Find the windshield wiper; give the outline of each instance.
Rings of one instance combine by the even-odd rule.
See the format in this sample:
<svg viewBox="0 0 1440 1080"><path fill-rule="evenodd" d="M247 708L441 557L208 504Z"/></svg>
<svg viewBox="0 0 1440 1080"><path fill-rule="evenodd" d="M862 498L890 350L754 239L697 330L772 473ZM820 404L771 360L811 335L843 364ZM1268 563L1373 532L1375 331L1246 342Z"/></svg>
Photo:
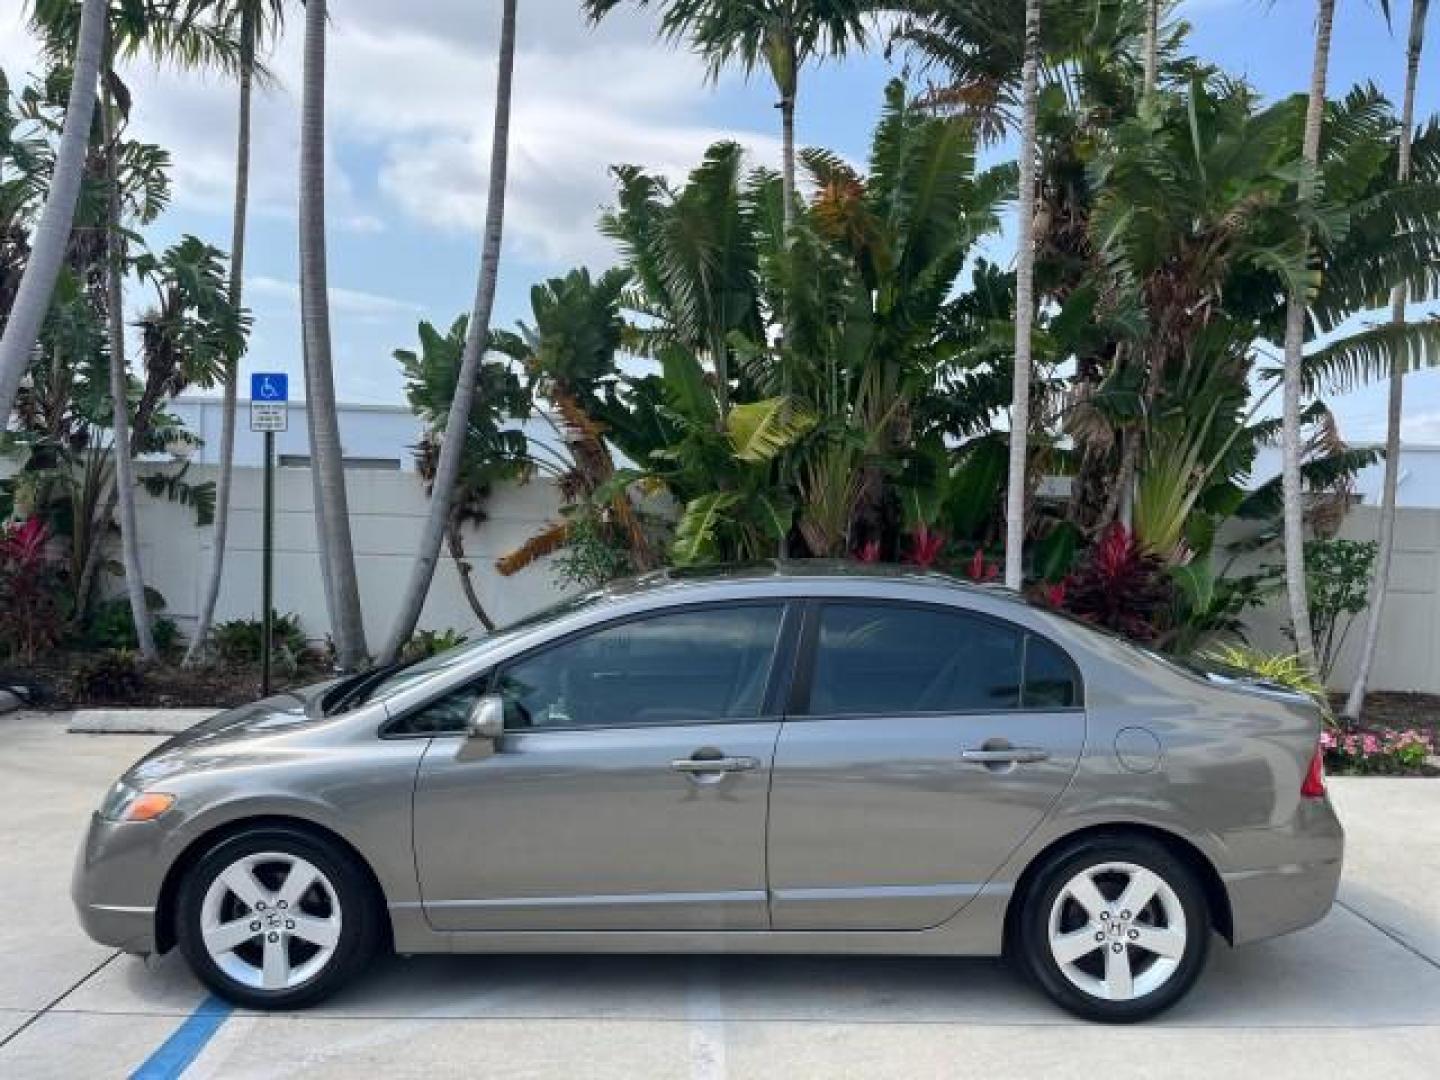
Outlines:
<svg viewBox="0 0 1440 1080"><path fill-rule="evenodd" d="M396 672L412 665L416 660L394 662L351 676L340 683L327 694L322 704L322 715L336 715L363 703L377 684Z"/></svg>

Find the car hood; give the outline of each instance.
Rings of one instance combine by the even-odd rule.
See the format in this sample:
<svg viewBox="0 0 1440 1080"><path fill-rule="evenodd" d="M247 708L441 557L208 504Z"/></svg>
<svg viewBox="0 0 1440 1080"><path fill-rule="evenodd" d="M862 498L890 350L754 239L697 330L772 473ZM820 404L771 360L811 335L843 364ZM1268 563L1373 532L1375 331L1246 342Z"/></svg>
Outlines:
<svg viewBox="0 0 1440 1080"><path fill-rule="evenodd" d="M312 705L339 681L334 679L293 689L219 713L179 733L156 748L145 760L149 760L182 749L199 749L206 745L229 741L254 735L291 729L324 719Z"/></svg>

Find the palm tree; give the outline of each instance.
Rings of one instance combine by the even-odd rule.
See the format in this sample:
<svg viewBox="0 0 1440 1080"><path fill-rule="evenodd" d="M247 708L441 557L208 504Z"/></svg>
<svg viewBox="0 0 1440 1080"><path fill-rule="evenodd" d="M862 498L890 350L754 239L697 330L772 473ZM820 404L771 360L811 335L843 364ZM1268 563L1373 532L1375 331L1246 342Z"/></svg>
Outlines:
<svg viewBox="0 0 1440 1080"><path fill-rule="evenodd" d="M1406 368L1399 353L1393 359L1389 382L1385 460L1379 527L1377 559L1370 597L1368 615L1357 671L1344 708L1345 717L1357 721L1362 711L1379 637L1383 608L1392 564L1400 454L1400 426L1403 409L1403 378ZM1397 181L1403 186L1410 178L1415 96L1429 0L1412 0L1408 39L1406 76L1398 141ZM1391 321L1396 327L1404 325L1407 294L1406 283L1402 281L1392 290Z"/></svg>
<svg viewBox="0 0 1440 1080"><path fill-rule="evenodd" d="M782 183L784 223L787 233L794 222L796 164L794 123L800 71L809 60L843 56L851 47L864 48L866 41L865 15L884 6L871 0L664 0L666 9L661 21L661 34L672 41L684 41L705 60L712 80L731 62L739 61L747 76L763 64L768 69L778 91L782 125ZM596 23L621 4L622 0L582 0L582 9ZM649 6L650 0L634 0L638 6Z"/></svg>
<svg viewBox="0 0 1440 1080"><path fill-rule="evenodd" d="M418 551L408 584L380 660L385 663L394 661L413 633L431 584L441 544L452 516L451 509L463 461L467 430L489 329L495 293L502 237L516 26L516 0L503 0L500 46L487 206L480 273L456 387L432 485L432 495Z"/></svg>
<svg viewBox="0 0 1440 1080"><path fill-rule="evenodd" d="M1023 582L1024 511L1026 498L1027 444L1031 382L1032 323L1034 316L1034 227L1037 156L1036 131L1038 108L1038 79L1041 0L1026 0L1022 78L1022 117L1019 156L1018 214L1019 234L1017 242L1015 332L1013 388L1010 422L1004 581L1008 588L1019 589Z"/></svg>
<svg viewBox="0 0 1440 1080"><path fill-rule="evenodd" d="M322 575L339 669L356 670L368 661L350 528L347 494L335 399L328 306L324 194L325 58L327 8L325 0L306 0L300 158L299 230L300 276L306 404Z"/></svg>
<svg viewBox="0 0 1440 1080"><path fill-rule="evenodd" d="M1159 39L1159 24L1161 0L1145 0L1145 17L1142 47L1143 59L1142 100L1150 100L1156 92L1158 81Z"/></svg>
<svg viewBox="0 0 1440 1080"><path fill-rule="evenodd" d="M1306 325L1306 294L1299 288L1291 288L1285 322L1282 421L1282 471L1285 568L1286 589L1297 652L1306 664L1314 666L1315 654L1311 628L1304 561L1304 514L1301 468L1301 402L1303 387L1302 364ZM1302 156L1306 171L1299 182L1302 204L1314 199L1331 39L1336 0L1318 0L1315 46L1302 141ZM1302 226L1302 245L1309 248L1309 229Z"/></svg>
<svg viewBox="0 0 1440 1080"><path fill-rule="evenodd" d="M252 86L256 75L256 54L261 43L278 37L284 18L284 0L223 0L216 17L221 21L238 22L239 66L239 93L229 294L231 305L238 310L242 304L250 158ZM212 560L193 638L184 661L190 664L208 639L220 588L228 532L237 412L238 356L231 359L225 374ZM203 14L214 0L193 0L187 17Z"/></svg>
<svg viewBox="0 0 1440 1080"><path fill-rule="evenodd" d="M32 249L0 340L0 431L7 424L17 390L31 360L39 330L50 305L52 293L67 247L91 137L97 79L105 37L108 0L84 0L65 120L45 207L32 241Z"/></svg>
<svg viewBox="0 0 1440 1080"><path fill-rule="evenodd" d="M123 563L126 589L141 656L149 662L158 659L144 582L135 494L136 485L130 439L128 394L129 380L126 356L122 282L125 274L125 243L122 231L114 106L111 93L112 45L106 41L101 109L106 187L106 251L105 284L110 360L110 387L115 483L119 504Z"/></svg>

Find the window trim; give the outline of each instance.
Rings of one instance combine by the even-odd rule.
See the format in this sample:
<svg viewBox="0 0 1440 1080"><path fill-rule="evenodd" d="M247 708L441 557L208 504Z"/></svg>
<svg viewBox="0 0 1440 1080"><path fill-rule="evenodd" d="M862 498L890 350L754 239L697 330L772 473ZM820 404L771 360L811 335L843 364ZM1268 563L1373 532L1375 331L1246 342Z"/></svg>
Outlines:
<svg viewBox="0 0 1440 1080"><path fill-rule="evenodd" d="M853 596L828 596L807 601L797 660L797 673L792 683L785 719L787 723L847 719L924 718L1066 714L1086 712L1086 688L1082 672L1070 652L1048 636L1019 623L985 612L957 605L908 599ZM1021 635L1020 680L1020 706L1011 708L825 713L809 712L818 653L821 616L826 606L860 606L891 607L962 616L990 623ZM1025 706L1024 693L1030 637L1037 638L1054 648L1068 663L1074 675L1077 691L1077 704L1069 706Z"/></svg>
<svg viewBox="0 0 1440 1080"><path fill-rule="evenodd" d="M802 602L790 596L779 596L692 602L637 611L581 627L500 660L472 680L454 686L389 718L379 730L381 739L464 738L464 732L404 732L393 730L413 715L433 705L446 696L483 683L482 694L492 692L505 669L590 635L641 620L697 611L729 610L757 606L780 608L775 642L770 653L759 715L672 723L637 723L627 724L548 726L542 728L506 729L505 735L573 734L578 732L651 729L669 727L692 727L777 721L783 718L782 704L793 676L800 650L796 647Z"/></svg>

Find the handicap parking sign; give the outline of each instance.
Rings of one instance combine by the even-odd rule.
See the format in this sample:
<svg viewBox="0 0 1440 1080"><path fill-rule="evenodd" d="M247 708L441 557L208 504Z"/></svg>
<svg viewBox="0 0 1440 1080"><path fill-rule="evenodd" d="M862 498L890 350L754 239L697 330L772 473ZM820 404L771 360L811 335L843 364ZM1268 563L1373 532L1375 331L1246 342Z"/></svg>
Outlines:
<svg viewBox="0 0 1440 1080"><path fill-rule="evenodd" d="M250 429L255 432L280 432L288 430L288 377L285 373L265 372L251 374Z"/></svg>
<svg viewBox="0 0 1440 1080"><path fill-rule="evenodd" d="M266 372L264 373L251 373L251 400L265 402L288 402L288 375L284 373Z"/></svg>

